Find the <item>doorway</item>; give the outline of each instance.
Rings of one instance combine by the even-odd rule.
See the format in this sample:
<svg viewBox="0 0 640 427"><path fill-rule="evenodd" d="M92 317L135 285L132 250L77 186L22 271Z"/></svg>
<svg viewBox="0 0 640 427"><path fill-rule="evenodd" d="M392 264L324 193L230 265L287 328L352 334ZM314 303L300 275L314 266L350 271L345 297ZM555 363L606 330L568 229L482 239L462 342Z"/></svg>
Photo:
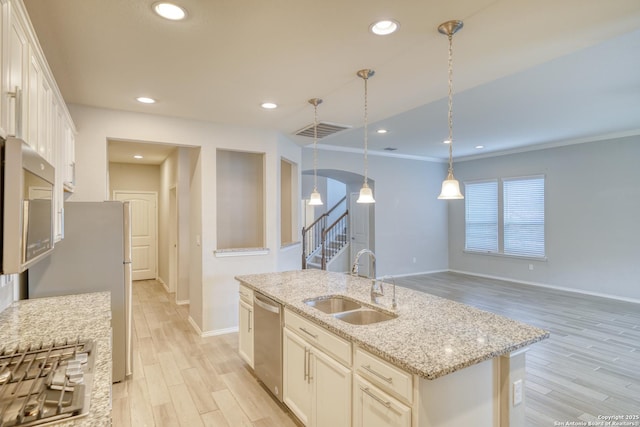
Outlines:
<svg viewBox="0 0 640 427"><path fill-rule="evenodd" d="M169 292L176 292L178 285L178 220L177 197L177 190L175 186L169 189Z"/></svg>
<svg viewBox="0 0 640 427"><path fill-rule="evenodd" d="M372 249L370 243L370 210L373 208L371 204L356 202L360 194L351 191L349 201L349 210L350 214L349 218L350 240L350 264L353 264L357 253L363 249ZM369 276L370 259L367 256L359 260L359 275L364 276Z"/></svg>

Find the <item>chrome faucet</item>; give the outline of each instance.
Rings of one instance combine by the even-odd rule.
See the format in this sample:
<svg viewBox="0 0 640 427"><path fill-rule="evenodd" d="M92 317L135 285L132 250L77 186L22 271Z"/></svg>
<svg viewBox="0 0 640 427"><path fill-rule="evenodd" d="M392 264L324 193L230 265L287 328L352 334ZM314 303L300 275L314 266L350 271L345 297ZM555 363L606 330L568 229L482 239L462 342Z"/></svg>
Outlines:
<svg viewBox="0 0 640 427"><path fill-rule="evenodd" d="M391 308L396 311L398 304L397 306L396 291L396 285L395 280L393 276L385 276L382 278L382 282L386 282L385 281L390 279L393 287L392 302Z"/></svg>
<svg viewBox="0 0 640 427"><path fill-rule="evenodd" d="M358 263L361 256L365 254L369 255L372 260L372 269L373 277L371 277L371 286L370 295L372 303L377 303L377 298L384 295L384 290L381 282L376 281L376 259L375 255L371 250L367 249L362 249L357 253L351 269L351 276L358 276L359 267Z"/></svg>

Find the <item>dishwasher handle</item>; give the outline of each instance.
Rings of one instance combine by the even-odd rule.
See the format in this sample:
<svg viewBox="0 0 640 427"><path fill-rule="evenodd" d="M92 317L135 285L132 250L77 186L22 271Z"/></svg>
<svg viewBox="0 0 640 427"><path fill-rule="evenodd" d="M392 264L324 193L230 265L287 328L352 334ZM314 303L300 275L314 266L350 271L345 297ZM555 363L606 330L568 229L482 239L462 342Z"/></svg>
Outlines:
<svg viewBox="0 0 640 427"><path fill-rule="evenodd" d="M275 314L279 314L280 312L280 305L276 303L278 305L273 305L271 301L262 298L266 298L257 293L254 293L254 303L263 309Z"/></svg>

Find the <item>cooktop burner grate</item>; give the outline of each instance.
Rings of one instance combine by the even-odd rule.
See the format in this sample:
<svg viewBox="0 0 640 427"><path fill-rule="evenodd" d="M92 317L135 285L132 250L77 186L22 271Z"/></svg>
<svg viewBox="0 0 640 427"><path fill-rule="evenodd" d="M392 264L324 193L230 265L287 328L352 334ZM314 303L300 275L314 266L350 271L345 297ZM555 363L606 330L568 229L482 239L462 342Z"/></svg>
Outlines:
<svg viewBox="0 0 640 427"><path fill-rule="evenodd" d="M94 342L77 339L75 341L59 343L32 345L26 348L0 349L0 427L34 426L88 414L93 375L94 355Z"/></svg>

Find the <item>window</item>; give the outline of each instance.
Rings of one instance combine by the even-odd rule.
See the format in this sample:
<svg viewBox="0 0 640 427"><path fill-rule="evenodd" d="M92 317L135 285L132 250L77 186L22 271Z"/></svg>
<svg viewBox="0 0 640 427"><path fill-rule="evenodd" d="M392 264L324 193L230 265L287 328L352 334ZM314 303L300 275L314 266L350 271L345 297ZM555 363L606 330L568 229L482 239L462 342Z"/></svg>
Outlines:
<svg viewBox="0 0 640 427"><path fill-rule="evenodd" d="M531 177L509 178L498 180L465 182L465 250L528 257L545 257L544 214L544 176L533 176Z"/></svg>
<svg viewBox="0 0 640 427"><path fill-rule="evenodd" d="M466 238L466 242L465 249L477 251L498 252L498 181L490 181L488 182L480 182L465 184L466 200L465 198Z"/></svg>
<svg viewBox="0 0 640 427"><path fill-rule="evenodd" d="M544 177L533 177L529 178L509 179L503 181L503 190L504 246L504 254L544 257L545 253L544 248Z"/></svg>

